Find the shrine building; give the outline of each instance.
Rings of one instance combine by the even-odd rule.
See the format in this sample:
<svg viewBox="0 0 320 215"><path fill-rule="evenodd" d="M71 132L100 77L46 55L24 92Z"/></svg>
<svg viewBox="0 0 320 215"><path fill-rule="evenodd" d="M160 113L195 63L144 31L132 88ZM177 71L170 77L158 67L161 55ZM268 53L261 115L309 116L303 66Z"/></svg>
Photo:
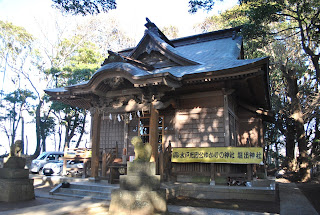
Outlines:
<svg viewBox="0 0 320 215"><path fill-rule="evenodd" d="M117 157L121 157L124 150L128 157L134 155L133 147L130 141L133 136L140 136L144 142L150 142L153 148L151 160L160 163L158 167L163 179L178 180L182 177L191 178L201 176L211 181L221 177L245 176L249 181L256 173L257 167L263 164L264 128L264 122L270 118L270 108L268 66L269 61L268 57L252 59L244 59L243 41L240 35L241 27L232 28L170 40L159 29L154 23L147 19L145 34L136 47L116 52L110 51L108 57L88 81L66 87L44 90L52 99L72 106L90 110L92 117L92 154L91 165L92 177L98 177L101 164L101 153L103 149L112 148L117 144L120 150ZM168 159L159 160L159 154L166 151L170 154Z"/></svg>

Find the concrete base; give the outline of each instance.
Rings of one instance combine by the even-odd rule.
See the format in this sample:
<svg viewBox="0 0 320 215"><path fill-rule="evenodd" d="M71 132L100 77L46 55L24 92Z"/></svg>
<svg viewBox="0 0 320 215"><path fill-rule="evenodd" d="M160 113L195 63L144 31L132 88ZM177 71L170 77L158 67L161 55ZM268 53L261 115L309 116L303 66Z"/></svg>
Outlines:
<svg viewBox="0 0 320 215"><path fill-rule="evenodd" d="M91 182L99 182L101 179L98 177L90 177L89 180Z"/></svg>
<svg viewBox="0 0 320 215"><path fill-rule="evenodd" d="M26 158L17 157L13 156L8 158L4 164L4 168L0 168L0 201L9 202L14 202L21 201L30 200L35 198L33 183L33 179L29 179L29 175L28 170L24 168L26 162Z"/></svg>
<svg viewBox="0 0 320 215"><path fill-rule="evenodd" d="M29 173L28 169L17 169L5 168L1 168L0 171L0 178L5 179L28 179L29 177Z"/></svg>
<svg viewBox="0 0 320 215"><path fill-rule="evenodd" d="M117 189L112 191L111 197L111 201L109 209L109 214L112 215L114 214L119 215L142 215L163 214L168 214L167 206L166 201L166 195L165 190L151 191L130 191L119 189Z"/></svg>
<svg viewBox="0 0 320 215"><path fill-rule="evenodd" d="M256 187L234 186L218 186L206 185L187 183L177 183L175 184L163 184L162 187L166 189L167 199L172 198L179 196L183 196L201 199L239 199L248 200L269 201L276 201L276 189L269 187Z"/></svg>
<svg viewBox="0 0 320 215"><path fill-rule="evenodd" d="M129 175L121 175L120 178L120 187L125 190L145 191L152 190L156 190L160 189L160 175L147 176Z"/></svg>
<svg viewBox="0 0 320 215"><path fill-rule="evenodd" d="M10 157L6 159L5 159L3 167L5 168L20 169L24 169L26 163L26 159L21 157L17 157L13 156L14 157Z"/></svg>
<svg viewBox="0 0 320 215"><path fill-rule="evenodd" d="M132 162L129 162L127 165L127 175L156 175L156 166L155 162L143 162L136 161Z"/></svg>
<svg viewBox="0 0 320 215"><path fill-rule="evenodd" d="M197 176L181 175L177 175L177 182L188 183L208 183L209 185L210 181L210 177L208 176Z"/></svg>
<svg viewBox="0 0 320 215"><path fill-rule="evenodd" d="M13 202L30 200L35 199L34 189L33 184L33 179L0 179L0 201L9 202Z"/></svg>
<svg viewBox="0 0 320 215"><path fill-rule="evenodd" d="M166 189L160 189L160 175L156 175L156 164L153 162L131 162L127 164L127 175L120 176L120 189L113 190L111 194L111 200L109 210L109 214L122 215L145 215L164 214L168 214L166 199Z"/></svg>

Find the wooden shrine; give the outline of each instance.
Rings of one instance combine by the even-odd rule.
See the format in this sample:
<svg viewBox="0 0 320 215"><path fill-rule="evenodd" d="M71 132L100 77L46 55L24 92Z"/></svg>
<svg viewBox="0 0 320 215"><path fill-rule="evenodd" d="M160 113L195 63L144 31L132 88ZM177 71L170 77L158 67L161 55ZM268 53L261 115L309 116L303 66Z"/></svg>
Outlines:
<svg viewBox="0 0 320 215"><path fill-rule="evenodd" d="M170 40L160 31L154 23L147 19L145 34L136 47L118 52L110 51L108 57L88 81L74 85L45 91L53 99L74 106L90 110L92 117L92 154L91 169L93 178L98 176L99 156L103 148L112 148L118 143L120 158L124 149L127 153L128 157L134 155L130 141L133 136L140 136L146 142L150 142L153 149L151 161L158 161L159 151L163 152L177 148L264 147L264 139L263 122L270 117L269 81L268 76L268 58L244 59L243 53L242 38L239 34L241 28L239 27ZM167 172L165 178L176 178L180 175L191 175L210 177L212 181L217 176L226 177L238 174L251 178L257 163L243 162L204 162L200 160L196 162L174 162L168 166L159 167L163 174Z"/></svg>

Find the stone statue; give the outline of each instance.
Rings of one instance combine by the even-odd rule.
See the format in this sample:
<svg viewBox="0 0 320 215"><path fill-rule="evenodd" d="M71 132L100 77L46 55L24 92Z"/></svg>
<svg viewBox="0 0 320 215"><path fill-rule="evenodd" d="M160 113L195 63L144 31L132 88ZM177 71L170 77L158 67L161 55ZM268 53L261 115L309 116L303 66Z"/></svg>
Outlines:
<svg viewBox="0 0 320 215"><path fill-rule="evenodd" d="M132 215L156 215L154 214L163 215L168 215L168 209L166 199L166 189L160 187L160 175L156 175L156 162L150 162L152 148L149 143L144 143L140 137L134 136L131 141L134 147L135 154L135 158L134 162L127 162L127 175L120 175L120 189L113 189L111 195L111 200L108 215L117 215L121 214Z"/></svg>
<svg viewBox="0 0 320 215"><path fill-rule="evenodd" d="M22 142L21 140L17 140L16 142L11 145L10 149L10 153L8 158L5 162L4 164L4 168L13 168L24 169L26 163L26 159L21 157L22 149Z"/></svg>
<svg viewBox="0 0 320 215"><path fill-rule="evenodd" d="M0 201L11 202L23 201L30 200L35 198L33 182L33 179L29 179L29 170L25 168L26 160L25 158L21 157L22 149L22 140L18 140L10 146L10 154L8 158L4 162L3 168L0 168Z"/></svg>
<svg viewBox="0 0 320 215"><path fill-rule="evenodd" d="M21 140L17 140L16 142L11 145L10 156L11 157L21 157L22 149L22 142Z"/></svg>
<svg viewBox="0 0 320 215"><path fill-rule="evenodd" d="M151 157L152 149L152 145L151 147L150 143L143 143L142 139L140 137L136 136L132 138L131 142L134 147L135 157L135 161L140 161L149 162Z"/></svg>

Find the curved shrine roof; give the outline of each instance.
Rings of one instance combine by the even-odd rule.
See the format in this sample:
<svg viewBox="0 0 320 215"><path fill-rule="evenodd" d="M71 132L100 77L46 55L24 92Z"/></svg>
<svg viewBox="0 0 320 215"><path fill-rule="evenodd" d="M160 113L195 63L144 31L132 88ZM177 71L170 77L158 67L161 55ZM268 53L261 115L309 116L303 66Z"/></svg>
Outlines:
<svg viewBox="0 0 320 215"><path fill-rule="evenodd" d="M226 78L239 77L239 75L257 73L263 71L266 82L268 79L268 58L247 59L243 59L242 40L241 36L236 34L240 31L239 27L196 35L173 40L170 41L155 25L149 21L146 25L147 29L142 39L135 48L121 51L119 53L109 52L109 56L98 70L92 76L89 81L66 87L53 89L48 89L44 91L52 96L67 94L72 94L73 91L81 90L88 93L94 91L93 87L97 87L100 82L105 79L119 76L127 79L136 87L151 85L165 84L169 83L170 87L180 87L185 83L194 78Z"/></svg>

